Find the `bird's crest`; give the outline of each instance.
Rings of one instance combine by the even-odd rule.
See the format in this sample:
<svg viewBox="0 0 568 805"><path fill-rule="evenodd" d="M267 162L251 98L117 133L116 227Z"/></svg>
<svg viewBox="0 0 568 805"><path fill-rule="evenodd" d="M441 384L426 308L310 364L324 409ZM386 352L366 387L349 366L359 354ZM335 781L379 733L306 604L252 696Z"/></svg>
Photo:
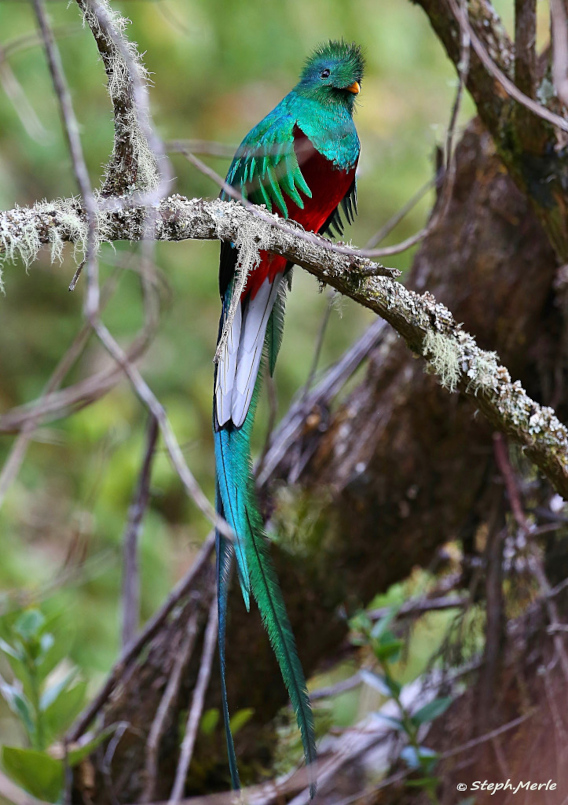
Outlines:
<svg viewBox="0 0 568 805"><path fill-rule="evenodd" d="M342 40L331 40L317 47L306 60L304 68L302 72L301 79L305 79L313 71L314 67L330 62L341 62L348 72L352 74L355 80L361 82L365 66L365 61L362 49L357 43L348 43Z"/></svg>

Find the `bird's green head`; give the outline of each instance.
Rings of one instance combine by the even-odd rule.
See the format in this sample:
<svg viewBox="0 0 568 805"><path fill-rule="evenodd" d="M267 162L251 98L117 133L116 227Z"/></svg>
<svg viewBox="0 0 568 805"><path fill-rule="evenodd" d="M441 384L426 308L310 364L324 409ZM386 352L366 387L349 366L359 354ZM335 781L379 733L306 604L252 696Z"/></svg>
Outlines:
<svg viewBox="0 0 568 805"><path fill-rule="evenodd" d="M331 41L318 47L309 57L306 62L296 89L303 95L313 97L326 104L333 104L337 103L347 106L352 111L355 99L359 92L364 70L364 58L360 47L354 43L348 43L342 41Z"/></svg>

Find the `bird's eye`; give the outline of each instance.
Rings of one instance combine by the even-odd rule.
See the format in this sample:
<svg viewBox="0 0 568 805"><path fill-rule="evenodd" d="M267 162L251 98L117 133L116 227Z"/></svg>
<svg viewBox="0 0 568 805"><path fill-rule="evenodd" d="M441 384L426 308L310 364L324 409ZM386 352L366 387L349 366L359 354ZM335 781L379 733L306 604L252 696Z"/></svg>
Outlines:
<svg viewBox="0 0 568 805"><path fill-rule="evenodd" d="M330 73L330 70L326 68L320 73L320 77L321 79L325 79L329 77Z"/></svg>

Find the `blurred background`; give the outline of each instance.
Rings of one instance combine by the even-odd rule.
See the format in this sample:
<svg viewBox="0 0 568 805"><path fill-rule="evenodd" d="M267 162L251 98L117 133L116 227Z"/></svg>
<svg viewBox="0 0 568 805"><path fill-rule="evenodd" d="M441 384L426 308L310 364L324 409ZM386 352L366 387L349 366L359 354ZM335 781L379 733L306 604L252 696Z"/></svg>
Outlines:
<svg viewBox="0 0 568 805"><path fill-rule="evenodd" d="M300 0L229 2L225 0L135 0L113 4L133 22L127 33L138 45L151 76L151 102L156 127L163 140L195 138L234 146L291 89L310 50L329 37L355 40L363 46L368 64L356 118L362 148L359 172L359 216L345 236L360 247L434 175L436 147L443 144L456 88L455 73L421 10L405 0ZM94 691L116 657L120 644L120 591L121 539L144 448L146 413L124 381L99 401L68 417L41 426L0 510L0 614L7 617L32 603L54 617L54 630ZM209 497L213 499L213 447L210 433L213 356L218 323L217 242L157 244L162 310L158 334L139 367L167 410L188 463ZM0 206L2 210L77 193L44 54L35 33L35 17L27 3L0 2ZM77 265L72 248L66 247L62 262L51 263L47 248L27 272L22 264L5 264L0 298L0 414L37 398L80 327L84 279L72 294L67 289ZM141 547L142 617L149 616L188 567L210 526L189 500L162 450L154 463L151 503L145 519ZM76 6L50 1L49 8L68 77L93 185L97 184L112 147L112 120L103 71L91 34L83 30ZM275 381L280 417L308 378L320 326L331 298L306 272L296 269ZM104 245L100 256L103 281L119 268L118 288L104 314L106 324L122 344L133 338L144 319L136 253L126 244ZM336 297L322 347L319 370L333 363L373 320L372 314L346 299ZM217 188L177 154L171 156L177 192L187 196L216 197ZM414 665L404 671L407 677L417 673L443 633L445 613L426 618L414 636ZM435 193L431 189L383 244L387 245L415 233L425 222ZM67 382L76 381L109 362L101 347L92 340ZM268 406L263 394L255 432L257 450L261 449L267 432ZM348 721L358 713L360 691L352 692L337 720ZM0 464L7 459L15 435L0 432ZM384 261L404 271L412 261L412 250ZM4 708L0 725L0 743L15 726ZM474 111L469 97L464 98L457 134ZM229 158L203 157L222 175L228 168ZM512 3L495 3L510 24ZM403 600L405 588L391 589L390 600Z"/></svg>

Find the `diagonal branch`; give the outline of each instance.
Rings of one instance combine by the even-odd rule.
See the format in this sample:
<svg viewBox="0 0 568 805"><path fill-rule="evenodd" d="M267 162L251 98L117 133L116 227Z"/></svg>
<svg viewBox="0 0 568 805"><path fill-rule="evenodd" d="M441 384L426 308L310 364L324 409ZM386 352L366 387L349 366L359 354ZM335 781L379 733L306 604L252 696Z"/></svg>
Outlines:
<svg viewBox="0 0 568 805"><path fill-rule="evenodd" d="M472 336L463 330L446 307L440 304L429 293L419 294L408 290L389 276L375 276L396 272L378 266L354 250L346 255L330 249L326 239L315 237L308 242L297 236L297 227L278 221L274 227L238 204L218 200L210 201L171 196L156 208L153 233L144 228L144 210L139 209L99 212L98 219L106 238L136 240L152 234L156 240L215 239L235 241L254 219L254 232L259 233L267 249L306 269L320 280L381 316L402 336L411 350L427 359L429 367L450 391L459 390L472 400L494 426L523 446L527 454L563 497L568 497L568 432L550 408L543 407L529 397L518 381L513 382L507 369L499 363L495 354L480 349ZM9 256L14 256L22 232L34 231L38 244L50 242L53 228L58 225L58 211L62 206L69 211L69 201L16 209L0 215L0 240ZM59 238L68 240L77 227L69 229L68 222L60 227ZM141 381L138 371L128 367L137 377ZM83 219L77 212L78 224Z"/></svg>

